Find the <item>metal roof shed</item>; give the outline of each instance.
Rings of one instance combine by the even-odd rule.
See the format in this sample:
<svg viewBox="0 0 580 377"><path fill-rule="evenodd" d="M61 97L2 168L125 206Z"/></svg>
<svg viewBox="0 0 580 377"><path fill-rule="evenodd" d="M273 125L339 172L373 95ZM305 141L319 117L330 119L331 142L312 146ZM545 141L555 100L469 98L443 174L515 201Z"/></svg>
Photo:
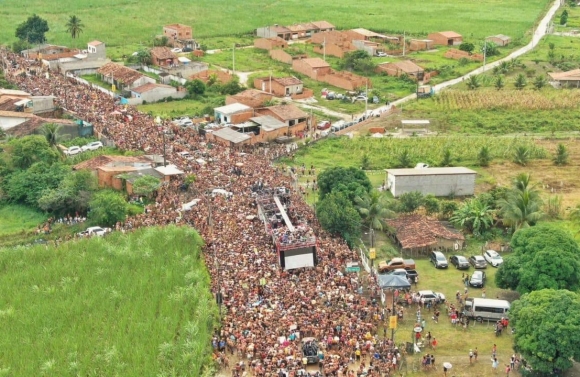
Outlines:
<svg viewBox="0 0 580 377"><path fill-rule="evenodd" d="M219 130L213 132L213 136L234 145L243 143L251 139L251 137L243 133L238 132L226 127Z"/></svg>
<svg viewBox="0 0 580 377"><path fill-rule="evenodd" d="M406 169L386 169L387 185L394 197L398 197L405 193L416 191L420 192L424 195L431 194L435 196L469 196L474 195L476 172L470 169L463 167L440 167L438 168Z"/></svg>

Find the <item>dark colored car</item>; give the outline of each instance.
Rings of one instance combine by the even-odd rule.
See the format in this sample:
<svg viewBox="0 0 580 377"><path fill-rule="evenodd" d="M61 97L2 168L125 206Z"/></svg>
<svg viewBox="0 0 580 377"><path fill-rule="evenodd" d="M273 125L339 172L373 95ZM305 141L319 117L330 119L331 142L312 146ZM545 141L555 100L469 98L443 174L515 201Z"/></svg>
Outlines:
<svg viewBox="0 0 580 377"><path fill-rule="evenodd" d="M431 251L430 256L430 262L433 263L436 268L448 268L448 263L446 258L442 252L438 251Z"/></svg>
<svg viewBox="0 0 580 377"><path fill-rule="evenodd" d="M474 268L478 269L482 269L487 268L487 263L484 257L480 255L474 255L476 256L472 256L469 258L469 262Z"/></svg>
<svg viewBox="0 0 580 377"><path fill-rule="evenodd" d="M470 268L470 264L468 260L468 259L463 256L459 255L453 255L450 259L450 263L454 265L458 270L466 270Z"/></svg>
<svg viewBox="0 0 580 377"><path fill-rule="evenodd" d="M318 356L319 346L314 338L304 338L302 346L303 357L307 359L307 364L315 364L319 362Z"/></svg>
<svg viewBox="0 0 580 377"><path fill-rule="evenodd" d="M486 278L486 273L483 271L477 270L479 271L474 271L469 280L469 285L472 287L482 288L485 286Z"/></svg>
<svg viewBox="0 0 580 377"><path fill-rule="evenodd" d="M408 269L410 270L406 270L407 276L407 278L411 279L412 282L414 282L416 277L417 277L417 282L418 280L419 275L418 272L414 269Z"/></svg>

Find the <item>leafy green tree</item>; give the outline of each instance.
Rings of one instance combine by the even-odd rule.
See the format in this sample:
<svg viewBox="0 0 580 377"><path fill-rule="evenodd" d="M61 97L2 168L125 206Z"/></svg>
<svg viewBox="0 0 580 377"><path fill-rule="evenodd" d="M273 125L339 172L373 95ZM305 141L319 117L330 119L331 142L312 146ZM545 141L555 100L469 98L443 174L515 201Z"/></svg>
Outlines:
<svg viewBox="0 0 580 377"><path fill-rule="evenodd" d="M408 168L412 167L412 162L411 157L409 151L405 149L405 150L401 151L397 156L397 162L396 167L399 168Z"/></svg>
<svg viewBox="0 0 580 377"><path fill-rule="evenodd" d="M59 160L61 156L56 150L51 147L43 136L34 135L32 136L26 136L21 138L13 139L8 142L8 147L11 163L16 169L26 169L36 162L43 162L49 165Z"/></svg>
<svg viewBox="0 0 580 377"><path fill-rule="evenodd" d="M495 78L494 85L497 90L500 90L504 88L505 86L505 80L503 76L501 75L499 75Z"/></svg>
<svg viewBox="0 0 580 377"><path fill-rule="evenodd" d="M517 147L516 148L514 152L514 159L513 161L517 164L522 166L526 166L529 160L530 152L529 148L527 146L521 145Z"/></svg>
<svg viewBox="0 0 580 377"><path fill-rule="evenodd" d="M553 160L555 165L560 166L568 164L569 153L565 145L560 143L557 148L556 153Z"/></svg>
<svg viewBox="0 0 580 377"><path fill-rule="evenodd" d="M474 43L464 42L460 44L459 49L459 50L469 52L467 53L471 53L474 51L475 47Z"/></svg>
<svg viewBox="0 0 580 377"><path fill-rule="evenodd" d="M230 81L221 86L220 91L221 95L233 95L238 93L244 90L244 88L240 83L238 75L234 75Z"/></svg>
<svg viewBox="0 0 580 377"><path fill-rule="evenodd" d="M67 32L70 34L73 40L79 37L81 33L82 33L84 29L84 25L81 21L76 15L71 15L73 16L70 16L67 22L66 27Z"/></svg>
<svg viewBox="0 0 580 377"><path fill-rule="evenodd" d="M527 85L527 81L525 76L523 73L519 73L514 82L514 86L519 90L522 90Z"/></svg>
<svg viewBox="0 0 580 377"><path fill-rule="evenodd" d="M543 202L540 193L535 184L531 184L531 175L523 173L517 176L514 180L512 189L506 192L505 198L498 200L498 206L500 210L500 215L504 224L510 226L514 229L518 229L535 225L543 216L542 208Z"/></svg>
<svg viewBox="0 0 580 377"><path fill-rule="evenodd" d="M479 76L475 75L470 75L472 76L469 76L467 81L466 84L469 90L475 90L481 86L481 82Z"/></svg>
<svg viewBox="0 0 580 377"><path fill-rule="evenodd" d="M44 191L57 188L61 182L71 171L70 167L61 163L54 163L50 165L44 162L37 162L25 170L18 170L10 174L3 180L2 185L8 201L13 202L22 203L34 207L38 207L38 201Z"/></svg>
<svg viewBox="0 0 580 377"><path fill-rule="evenodd" d="M516 290L522 294L541 289L567 289L577 291L580 287L580 249L572 236L566 231L552 224L547 223L532 227L518 230L512 237L511 244L513 251L511 255L506 256L496 275L496 282L498 287Z"/></svg>
<svg viewBox="0 0 580 377"><path fill-rule="evenodd" d="M62 127L61 125L53 123L46 123L41 127L40 131L45 138L48 143L51 147L55 147L58 144L62 137L61 133Z"/></svg>
<svg viewBox="0 0 580 377"><path fill-rule="evenodd" d="M483 167L488 167L492 159L490 149L486 146L482 146L479 152L478 153L477 160L479 165Z"/></svg>
<svg viewBox="0 0 580 377"><path fill-rule="evenodd" d="M361 168L364 170L369 170L370 168L370 159L368 154L366 153L364 153L361 158Z"/></svg>
<svg viewBox="0 0 580 377"><path fill-rule="evenodd" d="M434 196L430 194L425 196L423 204L425 211L427 215L435 215L439 213L440 209L440 203L438 199Z"/></svg>
<svg viewBox="0 0 580 377"><path fill-rule="evenodd" d="M342 193L332 192L324 197L319 203L316 208L316 214L322 228L334 235L341 235L347 242L351 246L355 245L360 238L361 234L361 218L354 206L347 196Z"/></svg>
<svg viewBox="0 0 580 377"><path fill-rule="evenodd" d="M146 49L140 49L137 53L136 58L137 62L142 65L148 65L152 63L151 53L150 50Z"/></svg>
<svg viewBox="0 0 580 377"><path fill-rule="evenodd" d="M325 170L318 175L319 196L320 200L333 191L337 190L345 193L350 200L354 203L354 198L357 196L362 197L371 192L372 185L367 175L362 170L352 167L348 168L340 167L334 167Z"/></svg>
<svg viewBox="0 0 580 377"><path fill-rule="evenodd" d="M365 51L361 50L357 50L352 52L346 53L343 58L340 62L340 67L342 70L353 71L364 74L373 73L376 67L372 60L372 57Z"/></svg>
<svg viewBox="0 0 580 377"><path fill-rule="evenodd" d="M548 82L545 76L541 75L538 76L537 75L533 83L534 87L536 90L540 90L548 84Z"/></svg>
<svg viewBox="0 0 580 377"><path fill-rule="evenodd" d="M395 217L395 212L391 210L392 204L388 197L385 194L378 191L372 191L371 193L361 197L355 197L355 205L362 219L364 224L376 230L384 231L387 227L385 220L386 219Z"/></svg>
<svg viewBox="0 0 580 377"><path fill-rule="evenodd" d="M44 43L46 40L45 35L49 30L48 24L46 20L42 18L35 14L33 14L24 22L19 25L16 30L15 35L18 39L22 41L26 41L30 44L37 44Z"/></svg>
<svg viewBox="0 0 580 377"><path fill-rule="evenodd" d="M514 302L510 310L510 320L516 330L514 338L514 349L519 352L535 371L547 376L556 375L556 370L565 371L573 366L572 361L580 361L580 339L577 335L580 330L580 298L577 293L566 290L543 289L524 295L521 299Z"/></svg>
<svg viewBox="0 0 580 377"><path fill-rule="evenodd" d="M485 43L481 45L481 52L487 56L488 57L495 56L500 54L498 47L495 43L491 42L485 42Z"/></svg>
<svg viewBox="0 0 580 377"><path fill-rule="evenodd" d="M441 160L440 166L444 167L448 167L453 165L453 157L450 149L448 148L447 148L443 151L442 162Z"/></svg>
<svg viewBox="0 0 580 377"><path fill-rule="evenodd" d="M25 40L18 40L12 43L12 51L18 54L19 54L23 51L29 49L31 46L29 42Z"/></svg>
<svg viewBox="0 0 580 377"><path fill-rule="evenodd" d="M81 171L72 172L65 176L56 189L46 189L42 191L42 195L38 200L38 207L48 212L60 215L77 212L82 213L86 213L88 209L89 203L94 193L98 188L97 180L90 170L79 170Z"/></svg>
<svg viewBox="0 0 580 377"><path fill-rule="evenodd" d="M137 195L142 196L150 197L159 187L161 183L159 179L150 175L144 175L140 177L133 182L133 193Z"/></svg>
<svg viewBox="0 0 580 377"><path fill-rule="evenodd" d="M190 81L188 81L185 85L185 86L188 91L189 95L193 97L204 94L206 89L206 86L204 82L198 79Z"/></svg>
<svg viewBox="0 0 580 377"><path fill-rule="evenodd" d="M475 236L481 236L487 229L491 228L493 221L493 210L486 204L476 198L473 198L463 203L463 205L456 211L455 211L450 220L453 224L461 228L470 232Z"/></svg>
<svg viewBox="0 0 580 377"><path fill-rule="evenodd" d="M422 206L424 202L424 198L421 192L417 191L409 192L403 194L399 197L399 201L398 210L400 212L406 213L410 213L414 212Z"/></svg>
<svg viewBox="0 0 580 377"><path fill-rule="evenodd" d="M566 25L568 20L568 14L567 10L564 10L561 15L560 18L560 25Z"/></svg>
<svg viewBox="0 0 580 377"><path fill-rule="evenodd" d="M89 203L89 207L88 218L95 223L104 226L114 226L117 222L121 222L125 221L128 211L128 205L123 195L120 193L113 190L103 190L94 194L92 199Z"/></svg>

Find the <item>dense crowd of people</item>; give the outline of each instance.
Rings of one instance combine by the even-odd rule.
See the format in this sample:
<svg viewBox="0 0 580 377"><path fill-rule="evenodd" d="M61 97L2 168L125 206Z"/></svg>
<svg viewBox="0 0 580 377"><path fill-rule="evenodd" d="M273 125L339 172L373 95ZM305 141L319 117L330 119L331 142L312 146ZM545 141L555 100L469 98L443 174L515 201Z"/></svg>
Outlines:
<svg viewBox="0 0 580 377"><path fill-rule="evenodd" d="M296 148L281 145L237 150L208 142L193 130L178 127L165 120L160 124L151 116L122 105L107 93L80 83L73 78L49 71L38 62L28 60L7 50L0 50L1 57L7 79L23 90L36 95L53 95L58 105L67 109L71 114L93 125L95 133L113 141L121 150L140 150L152 154L163 154L163 133L171 134L166 146L167 160L175 164L187 174L196 174L195 183L183 194L183 177L175 179L158 190L154 204L146 207L145 213L130 218L114 227L121 232L144 226L173 224L190 225L196 228L205 239L205 259L212 278L212 291L223 299L221 330L217 331L213 343L216 358L226 363L229 357L237 362L230 364L232 376L297 376L305 373L301 339L312 337L320 343L319 372L327 376L353 376L364 370L371 376L391 375L400 361L401 354L392 342L377 337L377 324L384 318L375 302L358 294L361 284L356 276L343 274L346 263L357 259L356 253L350 250L343 240L331 237L319 228L312 210L296 192L289 192L293 216L298 216L307 223L300 227L300 237L310 237L313 231L317 236L318 243L317 254L318 264L315 268L285 271L279 267L272 239L255 217L256 209L251 193L256 184L266 188L292 187L293 178L271 164L272 159L292 153ZM180 211L187 194L203 198L191 211ZM181 158L178 153L185 151L195 156L202 156L207 163L203 164ZM208 195L216 187L234 193L231 197ZM353 362L358 359L360 367L355 368ZM285 232L281 237L296 237ZM312 166L309 173L316 174ZM374 287L371 293L379 294Z"/></svg>

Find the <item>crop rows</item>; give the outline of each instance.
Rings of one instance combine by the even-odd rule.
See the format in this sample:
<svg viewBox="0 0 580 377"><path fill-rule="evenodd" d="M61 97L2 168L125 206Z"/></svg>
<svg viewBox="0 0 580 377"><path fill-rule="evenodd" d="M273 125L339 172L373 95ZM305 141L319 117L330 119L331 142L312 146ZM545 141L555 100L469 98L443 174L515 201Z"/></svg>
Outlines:
<svg viewBox="0 0 580 377"><path fill-rule="evenodd" d="M434 98L441 110L479 110L483 109L487 110L498 109L523 110L546 110L569 109L578 109L580 106L580 92L574 91L543 92L532 90L525 90L521 91L515 90L491 90L469 91L450 90L442 92Z"/></svg>

